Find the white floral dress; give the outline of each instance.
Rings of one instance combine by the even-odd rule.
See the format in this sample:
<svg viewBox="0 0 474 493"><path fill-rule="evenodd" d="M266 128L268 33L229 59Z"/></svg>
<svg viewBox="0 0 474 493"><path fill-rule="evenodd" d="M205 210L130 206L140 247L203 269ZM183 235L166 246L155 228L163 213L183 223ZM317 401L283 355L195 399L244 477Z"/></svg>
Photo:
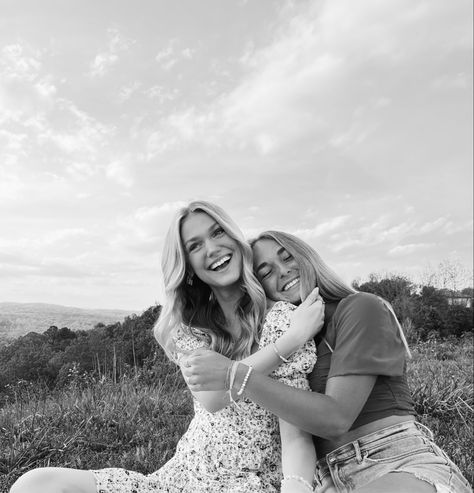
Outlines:
<svg viewBox="0 0 474 493"><path fill-rule="evenodd" d="M150 492L187 493L268 493L280 491L281 471L281 449L277 417L248 399L239 401L238 406L231 404L214 414L207 412L194 398L194 416L186 432L178 442L175 455L157 471L148 475L116 468L110 468L93 471L96 481L98 493L146 493ZM270 375L291 386L309 390L307 376L316 362L316 350L312 340L290 358L288 363L283 364ZM276 341L289 326L290 314L294 306L284 302L276 302L267 315L259 342L260 348ZM203 339L181 332L176 339L177 348L185 350L195 349L203 346Z"/></svg>

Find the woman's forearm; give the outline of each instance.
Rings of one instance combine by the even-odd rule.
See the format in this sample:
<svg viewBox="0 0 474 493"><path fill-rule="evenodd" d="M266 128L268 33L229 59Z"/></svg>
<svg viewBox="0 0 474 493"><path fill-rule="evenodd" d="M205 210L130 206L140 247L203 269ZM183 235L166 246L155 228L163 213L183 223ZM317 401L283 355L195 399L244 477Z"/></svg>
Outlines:
<svg viewBox="0 0 474 493"><path fill-rule="evenodd" d="M309 483L313 482L316 460L316 453L311 434L285 421L280 419L279 423L282 451L282 469L284 476L296 476L301 478Z"/></svg>
<svg viewBox="0 0 474 493"><path fill-rule="evenodd" d="M283 361L279 355L283 356L286 360L288 358L302 346L305 344L306 340L301 340L288 332L286 332L274 342L260 349L242 360L240 361L248 366L252 366L255 371L267 375L279 366Z"/></svg>
<svg viewBox="0 0 474 493"><path fill-rule="evenodd" d="M331 440L338 439L349 430L360 413L372 390L377 377L373 375L350 375L330 377L327 382L325 394L292 388L261 374L252 373L245 387L245 396L273 413L282 419L314 435ZM234 385L241 385L247 369L244 365L239 365Z"/></svg>
<svg viewBox="0 0 474 493"><path fill-rule="evenodd" d="M283 361L279 356L279 354L287 358L303 345L305 341L301 341L288 333L284 333L275 343L276 347L272 344L268 345L247 357L240 362L247 366L252 366L254 371L267 375L279 366ZM207 411L214 413L226 407L230 402L230 398L227 390L221 391L193 392L194 397L200 402ZM233 399L238 400L237 396L233 394ZM233 363L229 360L229 366Z"/></svg>
<svg viewBox="0 0 474 493"><path fill-rule="evenodd" d="M329 396L291 387L258 373L252 373L245 388L245 396L276 415L280 418L314 435L330 439L337 437L346 431L347 425L336 401ZM237 376L237 385L246 375L241 373L246 370L242 364Z"/></svg>

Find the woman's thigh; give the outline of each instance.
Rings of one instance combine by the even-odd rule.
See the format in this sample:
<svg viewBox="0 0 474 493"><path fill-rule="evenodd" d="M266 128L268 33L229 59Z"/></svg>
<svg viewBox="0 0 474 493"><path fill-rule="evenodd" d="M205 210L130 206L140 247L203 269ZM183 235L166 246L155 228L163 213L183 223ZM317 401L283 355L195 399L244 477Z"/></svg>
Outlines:
<svg viewBox="0 0 474 493"><path fill-rule="evenodd" d="M48 467L35 469L28 472L19 478L14 484L10 493L97 493L96 485L94 476L91 471Z"/></svg>
<svg viewBox="0 0 474 493"><path fill-rule="evenodd" d="M358 493L404 493L408 492L413 493L436 493L436 488L427 482L419 479L415 475L402 472L394 472L385 475L371 482L367 485L355 490ZM449 493L447 489L445 493Z"/></svg>

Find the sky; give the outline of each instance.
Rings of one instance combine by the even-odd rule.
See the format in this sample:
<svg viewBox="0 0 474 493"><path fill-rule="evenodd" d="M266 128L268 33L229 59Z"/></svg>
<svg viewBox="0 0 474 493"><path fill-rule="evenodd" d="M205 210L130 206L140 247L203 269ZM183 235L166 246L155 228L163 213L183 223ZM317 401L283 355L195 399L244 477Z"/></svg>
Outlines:
<svg viewBox="0 0 474 493"><path fill-rule="evenodd" d="M402 274L414 278L449 258L472 271L472 125L472 0L300 0L296 1L262 0L141 0L137 2L118 0L0 0L0 301L41 302L93 308L119 308L139 311L163 301L160 264L164 237L175 210L193 199L211 200L226 209L249 238L268 228L291 232L311 244L344 280L365 279L372 272Z"/></svg>

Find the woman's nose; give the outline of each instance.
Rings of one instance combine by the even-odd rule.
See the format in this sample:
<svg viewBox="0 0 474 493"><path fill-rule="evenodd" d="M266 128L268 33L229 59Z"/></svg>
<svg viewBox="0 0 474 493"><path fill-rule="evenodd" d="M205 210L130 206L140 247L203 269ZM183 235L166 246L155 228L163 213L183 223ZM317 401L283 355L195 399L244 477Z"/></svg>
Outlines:
<svg viewBox="0 0 474 493"><path fill-rule="evenodd" d="M220 248L213 239L210 239L206 241L206 253L208 257L211 257L218 253Z"/></svg>
<svg viewBox="0 0 474 493"><path fill-rule="evenodd" d="M280 265L279 268L279 273L280 277L283 277L287 275L291 272L291 270L288 266L284 265Z"/></svg>

